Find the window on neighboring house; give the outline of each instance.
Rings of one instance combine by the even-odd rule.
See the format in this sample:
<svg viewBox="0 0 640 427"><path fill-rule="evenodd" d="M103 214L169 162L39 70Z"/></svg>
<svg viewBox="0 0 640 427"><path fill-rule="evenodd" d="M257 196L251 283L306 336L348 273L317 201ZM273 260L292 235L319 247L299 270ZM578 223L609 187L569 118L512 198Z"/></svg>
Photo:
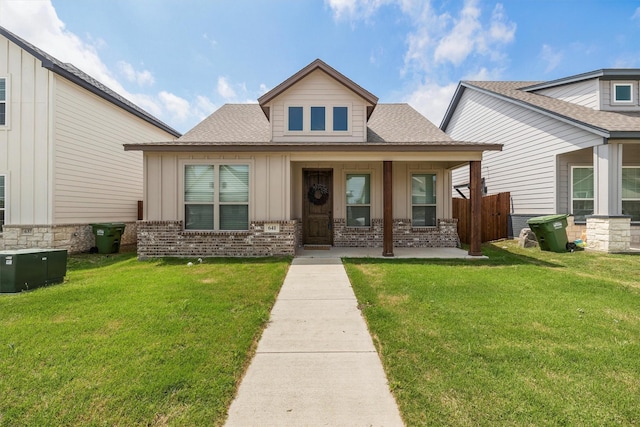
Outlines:
<svg viewBox="0 0 640 427"><path fill-rule="evenodd" d="M346 179L346 200L347 222L347 226L371 226L370 208L370 174L347 174Z"/></svg>
<svg viewBox="0 0 640 427"><path fill-rule="evenodd" d="M623 102L628 103L633 102L633 85L629 83L623 83L625 84L619 83L621 84L614 84L614 102Z"/></svg>
<svg viewBox="0 0 640 427"><path fill-rule="evenodd" d="M348 107L333 107L333 131L348 131Z"/></svg>
<svg viewBox="0 0 640 427"><path fill-rule="evenodd" d="M0 78L0 126L6 126L7 124L7 78Z"/></svg>
<svg viewBox="0 0 640 427"><path fill-rule="evenodd" d="M303 107L288 107L288 131L303 131Z"/></svg>
<svg viewBox="0 0 640 427"><path fill-rule="evenodd" d="M249 165L185 165L185 174L184 198L185 206L185 229L192 230L248 230L249 178Z"/></svg>
<svg viewBox="0 0 640 427"><path fill-rule="evenodd" d="M325 107L311 107L311 131L325 131Z"/></svg>
<svg viewBox="0 0 640 427"><path fill-rule="evenodd" d="M411 199L412 207L412 225L416 227L432 226L436 226L436 174L412 174L412 195Z"/></svg>
<svg viewBox="0 0 640 427"><path fill-rule="evenodd" d="M622 214L631 216L631 221L640 221L640 167L623 167L622 172Z"/></svg>
<svg viewBox="0 0 640 427"><path fill-rule="evenodd" d="M593 167L572 167L571 171L571 195L572 211L575 221L586 221L586 215L592 215L594 211L594 180Z"/></svg>
<svg viewBox="0 0 640 427"><path fill-rule="evenodd" d="M0 175L0 233L2 232L3 226L5 223L6 213L5 215L6 207L6 178L4 175Z"/></svg>

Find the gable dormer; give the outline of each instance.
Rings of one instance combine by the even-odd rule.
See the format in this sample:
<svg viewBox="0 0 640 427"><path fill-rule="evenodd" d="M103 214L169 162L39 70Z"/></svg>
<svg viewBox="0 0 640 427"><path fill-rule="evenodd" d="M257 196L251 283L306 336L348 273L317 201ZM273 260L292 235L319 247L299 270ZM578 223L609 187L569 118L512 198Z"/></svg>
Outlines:
<svg viewBox="0 0 640 427"><path fill-rule="evenodd" d="M272 141L277 142L293 141L298 142L312 141L341 142L365 142L367 137L367 121L377 104L378 98L323 62L319 58L258 99L259 104L270 123Z"/></svg>

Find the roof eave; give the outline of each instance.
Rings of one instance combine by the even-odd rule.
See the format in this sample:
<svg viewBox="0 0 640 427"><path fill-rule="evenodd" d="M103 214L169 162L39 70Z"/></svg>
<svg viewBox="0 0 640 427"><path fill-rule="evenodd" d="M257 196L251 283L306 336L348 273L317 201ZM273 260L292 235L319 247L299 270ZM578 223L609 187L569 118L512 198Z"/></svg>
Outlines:
<svg viewBox="0 0 640 427"><path fill-rule="evenodd" d="M148 144L124 144L124 151L171 152L280 152L284 151L295 152L313 151L318 152L397 152L444 152L448 151L455 152L465 151L469 152L488 151L502 151L502 144L462 144L458 145L446 144L404 144L400 143L386 144L381 143L359 144L269 144L262 145L248 144L160 144L146 143Z"/></svg>
<svg viewBox="0 0 640 427"><path fill-rule="evenodd" d="M458 104L461 98L464 91L463 81L459 82L455 92L452 98L441 123L439 127L442 131L446 132L446 127L447 127Z"/></svg>

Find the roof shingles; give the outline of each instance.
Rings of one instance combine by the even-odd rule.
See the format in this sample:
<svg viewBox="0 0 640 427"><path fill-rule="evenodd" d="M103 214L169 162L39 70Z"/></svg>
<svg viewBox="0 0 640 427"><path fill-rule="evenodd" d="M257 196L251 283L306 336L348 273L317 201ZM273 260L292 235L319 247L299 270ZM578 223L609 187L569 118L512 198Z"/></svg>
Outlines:
<svg viewBox="0 0 640 427"><path fill-rule="evenodd" d="M607 132L640 132L640 119L638 115L620 112L596 110L569 102L547 96L521 90L541 82L499 81L465 81L461 83L468 87L476 88L494 93L527 104L532 107L545 110L551 113L582 124L595 129Z"/></svg>

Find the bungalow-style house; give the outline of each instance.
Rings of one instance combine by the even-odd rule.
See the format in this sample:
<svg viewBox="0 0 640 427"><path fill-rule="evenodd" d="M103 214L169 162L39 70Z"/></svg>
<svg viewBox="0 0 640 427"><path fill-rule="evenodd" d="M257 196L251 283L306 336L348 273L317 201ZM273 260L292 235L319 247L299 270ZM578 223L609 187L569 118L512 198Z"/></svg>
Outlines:
<svg viewBox="0 0 640 427"><path fill-rule="evenodd" d="M136 242L136 223L138 216L138 200L142 200L143 186L142 154L123 152L122 144L129 142L177 138L179 133L125 99L72 65L58 60L0 26L0 249L63 248L73 252L87 251L95 244L90 223L121 222L127 224L122 244Z"/></svg>
<svg viewBox="0 0 640 427"><path fill-rule="evenodd" d="M640 69L604 69L546 82L492 81L461 81L440 127L454 139L465 139L503 144L503 152L488 152L483 160L482 176L490 193L510 192L512 199L512 235L516 237L529 218L549 214L569 214L568 239L586 238L588 249L609 252L623 252L640 245ZM453 184L463 186L467 180L465 168L453 172Z"/></svg>
<svg viewBox="0 0 640 427"><path fill-rule="evenodd" d="M297 247L379 247L384 255L392 256L394 247L455 247L457 243L456 221L451 219L451 169L471 161L478 174L483 151L500 149L500 145L455 141L406 104L378 104L378 98L320 60L316 60L259 98L257 104L225 105L177 140L124 145L126 151L143 151L145 176L145 220L138 222L138 254L140 258L163 256L231 256L294 255ZM479 238L470 251L474 255L480 255Z"/></svg>

